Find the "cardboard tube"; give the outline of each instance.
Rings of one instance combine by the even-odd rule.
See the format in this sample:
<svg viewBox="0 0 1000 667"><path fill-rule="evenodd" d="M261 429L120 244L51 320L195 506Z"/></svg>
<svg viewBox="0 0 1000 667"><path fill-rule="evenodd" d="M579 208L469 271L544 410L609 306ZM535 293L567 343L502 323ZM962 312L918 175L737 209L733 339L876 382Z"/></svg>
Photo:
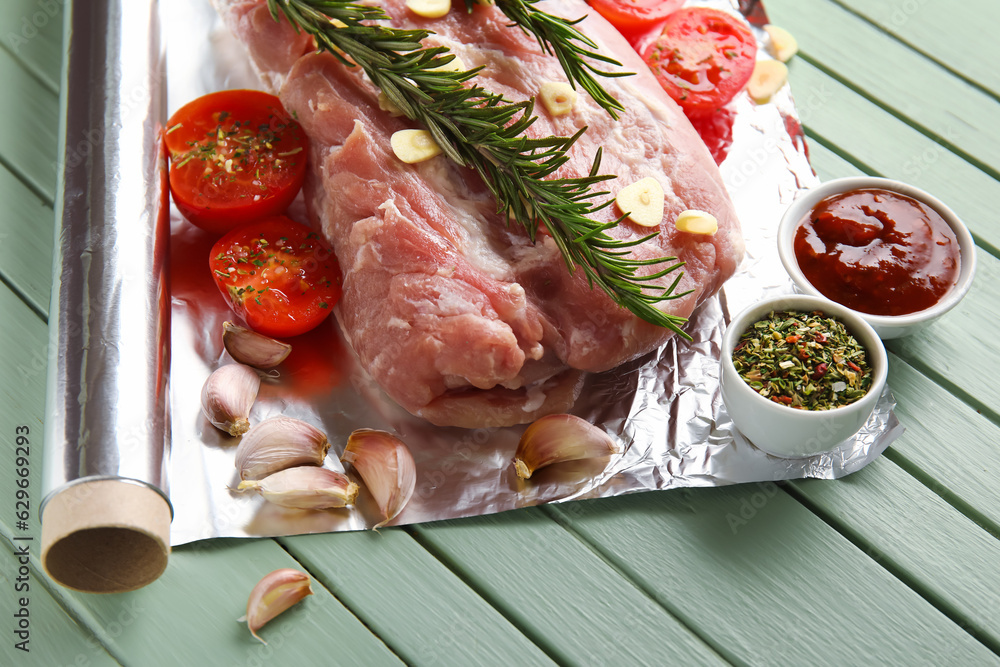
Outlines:
<svg viewBox="0 0 1000 667"><path fill-rule="evenodd" d="M61 585L84 592L111 593L130 591L149 584L161 575L168 563L171 508L166 499L152 487L126 479L96 479L77 482L66 487L48 499L43 511L42 530L42 562L48 574Z"/></svg>

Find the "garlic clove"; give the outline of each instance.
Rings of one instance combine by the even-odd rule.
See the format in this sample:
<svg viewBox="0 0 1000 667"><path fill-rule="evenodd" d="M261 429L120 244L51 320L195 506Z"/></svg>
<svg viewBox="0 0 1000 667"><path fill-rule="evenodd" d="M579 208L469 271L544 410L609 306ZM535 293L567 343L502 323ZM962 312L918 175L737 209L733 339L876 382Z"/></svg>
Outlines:
<svg viewBox="0 0 1000 667"><path fill-rule="evenodd" d="M213 425L232 436L243 435L250 427L248 417L259 390L260 378L255 370L247 366L239 364L228 364L217 369L210 375L203 386L201 398L202 411Z"/></svg>
<svg viewBox="0 0 1000 667"><path fill-rule="evenodd" d="M714 235L718 230L718 221L713 215L704 211L696 210L685 210L680 213L675 222L676 229L683 232L706 235Z"/></svg>
<svg viewBox="0 0 1000 667"><path fill-rule="evenodd" d="M454 57L447 63L438 67L428 69L427 71L456 72L462 72L468 69L465 64L459 56L454 54L450 54Z"/></svg>
<svg viewBox="0 0 1000 667"><path fill-rule="evenodd" d="M313 426L303 421L289 417L279 416L260 422L246 432L238 446L235 456L235 466L240 472L241 480L257 480L284 469L302 465L321 466L330 446L325 434Z"/></svg>
<svg viewBox="0 0 1000 667"><path fill-rule="evenodd" d="M559 116L567 114L573 111L578 98L578 94L569 83L548 81L541 84L539 91L539 97L545 108L553 116Z"/></svg>
<svg viewBox="0 0 1000 667"><path fill-rule="evenodd" d="M395 132L390 138L390 145L397 158L406 163L413 164L428 160L440 154L442 150L436 142L429 131L418 129L408 129Z"/></svg>
<svg viewBox="0 0 1000 667"><path fill-rule="evenodd" d="M223 323L223 345L232 358L238 362L255 368L264 370L272 368L281 363L290 353L292 349L291 345L263 335L227 321Z"/></svg>
<svg viewBox="0 0 1000 667"><path fill-rule="evenodd" d="M407 0L405 4L408 9L417 15L426 18L439 18L444 16L450 11L451 5L451 0Z"/></svg>
<svg viewBox="0 0 1000 667"><path fill-rule="evenodd" d="M398 515L412 496L416 480L416 466L411 453L403 442L388 432L370 429L357 429L350 435L341 460L353 465L376 501L383 518L374 528L382 527Z"/></svg>
<svg viewBox="0 0 1000 667"><path fill-rule="evenodd" d="M289 567L273 571L261 579L252 590L248 599L246 614L244 618L253 636L263 643L268 643L256 633L265 624L312 593L309 575Z"/></svg>
<svg viewBox="0 0 1000 667"><path fill-rule="evenodd" d="M313 466L299 466L276 472L260 480L244 480L239 485L238 490L256 490L269 502L283 507L312 510L338 508L354 504L359 487L344 474L327 469Z"/></svg>
<svg viewBox="0 0 1000 667"><path fill-rule="evenodd" d="M665 194L659 182L654 177L646 177L625 187L617 195L615 201L620 211L636 224L648 227L658 227L662 221L665 204Z"/></svg>
<svg viewBox="0 0 1000 667"><path fill-rule="evenodd" d="M404 115L403 111L394 103L391 101L385 93L380 91L377 99L378 107L382 110L388 112L390 116L397 117Z"/></svg>
<svg viewBox="0 0 1000 667"><path fill-rule="evenodd" d="M764 26L764 30L769 38L767 51L775 58L783 62L790 60L798 51L798 43L795 37L787 30L776 25L770 24Z"/></svg>
<svg viewBox="0 0 1000 667"><path fill-rule="evenodd" d="M755 66L747 85L747 91L751 98L758 104L766 104L774 94L783 87L787 80L788 72L787 66L783 62L776 60L761 60L756 62Z"/></svg>
<svg viewBox="0 0 1000 667"><path fill-rule="evenodd" d="M537 470L554 463L604 456L620 453L622 449L607 433L583 419L570 414L555 414L540 418L527 427L522 435L513 461L516 474L523 479L528 479Z"/></svg>

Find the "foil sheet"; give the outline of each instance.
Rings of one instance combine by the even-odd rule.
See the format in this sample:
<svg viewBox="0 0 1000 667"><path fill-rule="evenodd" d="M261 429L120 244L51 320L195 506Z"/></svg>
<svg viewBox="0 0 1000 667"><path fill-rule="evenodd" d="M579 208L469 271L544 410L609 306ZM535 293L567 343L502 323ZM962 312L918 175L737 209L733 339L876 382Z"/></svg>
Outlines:
<svg viewBox="0 0 1000 667"><path fill-rule="evenodd" d="M523 427L478 429L438 428L408 414L388 399L358 365L332 318L318 329L291 341L295 350L274 376L266 377L250 417L251 424L281 414L303 419L326 431L333 445L325 466L342 471L337 457L353 429L363 427L393 430L409 445L417 463L417 488L411 501L391 525L492 513L525 506L646 491L811 477L836 478L856 471L878 456L902 430L893 413L894 401L887 389L863 431L826 454L800 459L782 459L765 454L744 439L733 427L719 393L719 356L723 328L739 310L766 296L794 291L778 260L774 234L781 214L800 190L817 184L787 85L770 104L756 106L743 95L722 121L731 124L731 139L722 139L716 149L729 151L720 168L743 224L748 253L736 276L695 312L687 328L694 341L674 339L646 357L609 372L589 377L574 412L619 438L625 453L612 458L561 464L537 472L528 483L517 478L510 463ZM222 322L234 317L220 297L206 267L213 239L183 221L175 210L171 214L171 499L175 508L172 544L220 536L250 537L365 529L379 521L373 499L364 491L354 509L315 511L285 509L233 490L239 482L233 463L236 442L212 427L200 412L200 388L212 370L230 361L221 344ZM171 112L200 94L228 88L260 87L240 46L226 31L206 0L175 0L163 7L168 49L168 104ZM764 7L754 1L741 8L725 0L696 3L745 11L763 44ZM304 208L297 202L291 216L306 220Z"/></svg>

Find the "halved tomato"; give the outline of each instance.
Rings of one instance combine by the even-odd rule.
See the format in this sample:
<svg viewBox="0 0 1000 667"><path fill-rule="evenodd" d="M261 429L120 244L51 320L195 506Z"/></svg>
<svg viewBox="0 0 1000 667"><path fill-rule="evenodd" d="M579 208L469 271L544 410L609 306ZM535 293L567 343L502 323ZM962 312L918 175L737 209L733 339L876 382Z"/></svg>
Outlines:
<svg viewBox="0 0 1000 667"><path fill-rule="evenodd" d="M279 338L295 336L311 330L328 316L341 295L342 276L337 260L328 244L313 230L284 216L274 216L235 229L221 238L212 249L209 264L217 285L234 311L256 332Z"/></svg>
<svg viewBox="0 0 1000 667"><path fill-rule="evenodd" d="M299 191L304 180L308 151L307 139L301 128L285 111L277 97L255 90L228 90L205 95L180 108L168 122L165 140L171 159L169 177L170 189L175 203L183 215L194 224L208 231L219 234L256 219L283 213Z"/></svg>
<svg viewBox="0 0 1000 667"><path fill-rule="evenodd" d="M684 0L587 0L588 4L592 7L615 27L624 34L639 31L653 26L681 7Z"/></svg>
<svg viewBox="0 0 1000 667"><path fill-rule="evenodd" d="M680 105L689 117L694 118L711 113L728 103L744 88L752 73L756 58L756 41L748 26L734 16L723 11L704 7L692 7L679 10L667 17L659 36L642 54L647 64L659 80L662 86Z"/></svg>

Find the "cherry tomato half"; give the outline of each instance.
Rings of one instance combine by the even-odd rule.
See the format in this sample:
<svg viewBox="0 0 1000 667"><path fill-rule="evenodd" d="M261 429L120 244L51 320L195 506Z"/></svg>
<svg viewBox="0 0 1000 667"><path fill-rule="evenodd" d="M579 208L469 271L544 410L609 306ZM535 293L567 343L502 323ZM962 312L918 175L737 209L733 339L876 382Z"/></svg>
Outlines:
<svg viewBox="0 0 1000 667"><path fill-rule="evenodd" d="M702 7L680 9L668 17L658 38L641 54L668 94L676 100L688 116L693 118L712 113L729 102L744 88L752 73L756 57L756 42L750 29L736 17L720 10Z"/></svg>
<svg viewBox="0 0 1000 667"><path fill-rule="evenodd" d="M681 7L683 0L587 0L588 4L616 28L624 34L633 33L653 26Z"/></svg>
<svg viewBox="0 0 1000 667"><path fill-rule="evenodd" d="M273 216L238 228L223 236L212 248L209 264L217 285L235 312L255 331L273 337L290 337L305 333L319 324L328 316L341 295L342 276L337 260L328 244L313 230L284 216Z"/></svg>
<svg viewBox="0 0 1000 667"><path fill-rule="evenodd" d="M169 182L174 201L181 213L194 224L210 232L221 234L255 219L283 213L299 191L304 180L308 151L307 139L299 125L286 113L277 97L255 90L227 90L205 95L180 108L168 122L165 140L171 159Z"/></svg>

